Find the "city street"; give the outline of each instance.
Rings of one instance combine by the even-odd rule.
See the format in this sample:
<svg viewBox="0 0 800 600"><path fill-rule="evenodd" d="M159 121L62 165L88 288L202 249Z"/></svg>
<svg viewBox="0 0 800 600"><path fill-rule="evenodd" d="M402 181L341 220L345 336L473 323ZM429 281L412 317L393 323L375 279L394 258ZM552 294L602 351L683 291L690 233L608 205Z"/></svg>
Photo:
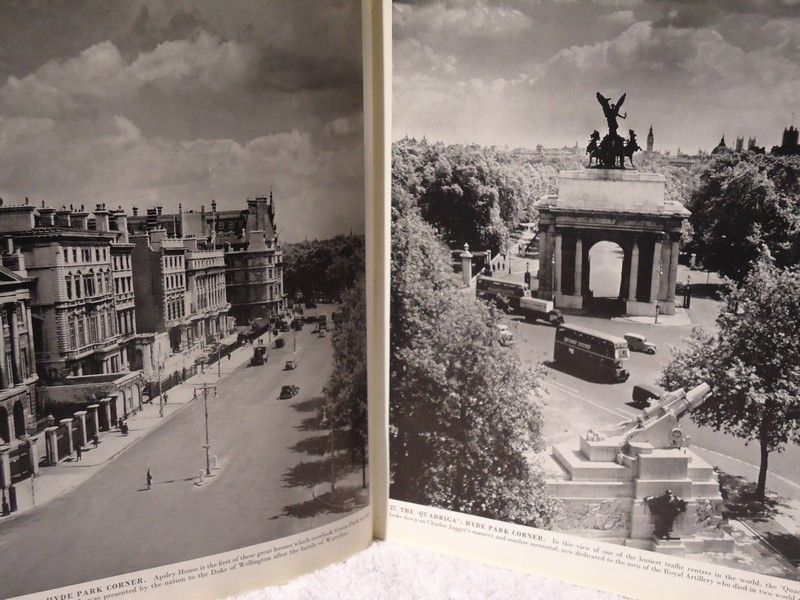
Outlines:
<svg viewBox="0 0 800 600"><path fill-rule="evenodd" d="M615 423L636 415L638 410L630 405L633 386L640 383L655 383L663 367L670 359L669 346L678 346L696 324L711 329L721 303L713 299L694 297L689 311L687 325L654 325L623 318L611 319L569 314L565 316L568 322L620 336L627 332L642 334L659 347L654 356L633 352L625 365L631 374L628 382L615 384L592 383L574 375L546 367L547 407L545 411L545 435L550 443L564 439L590 428ZM699 454L710 463L729 473L740 475L752 481L757 478L760 453L757 443L747 445L741 439L694 424L690 418L683 418L683 427ZM529 364L552 361L555 329L544 324L530 324L512 314L509 318L523 360ZM771 453L767 486L777 493L800 500L800 446L791 445L782 453ZM614 275L613 265L620 260L612 246L605 255L593 253L593 268L610 278ZM690 279L693 285L704 285L708 279L708 274L680 267L678 281ZM507 272L503 277L521 281L526 267L524 258L511 257L511 276ZM539 261L531 260L528 267L535 275ZM720 281L712 276L711 283Z"/></svg>
<svg viewBox="0 0 800 600"><path fill-rule="evenodd" d="M328 439L317 418L317 406L332 365L331 337L319 338L309 325L295 335L303 357L294 371L283 370L286 358L292 351L294 332L286 334L286 348L270 350L266 366L241 366L219 384L218 396L208 401L211 454L217 457L220 469L202 486L195 485L205 464L203 403L201 390L195 400L76 489L0 527L0 578L3 598L218 553L307 530L341 518L343 513L323 506L313 498L314 485L323 478L321 458ZM277 399L282 385L298 384L300 394L289 400ZM152 469L155 485L148 491L145 476L148 468Z"/></svg>

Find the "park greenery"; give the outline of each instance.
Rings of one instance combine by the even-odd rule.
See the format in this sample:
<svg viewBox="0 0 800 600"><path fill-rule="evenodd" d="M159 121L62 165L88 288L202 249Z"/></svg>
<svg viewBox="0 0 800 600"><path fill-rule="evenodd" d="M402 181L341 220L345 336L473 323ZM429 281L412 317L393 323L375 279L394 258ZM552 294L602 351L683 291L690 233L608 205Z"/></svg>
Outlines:
<svg viewBox="0 0 800 600"><path fill-rule="evenodd" d="M701 172L688 198L687 207L692 213L689 222L693 231L686 250L697 254L705 268L739 283L745 281L763 246L768 248L777 266L797 265L800 258L800 156L783 157L746 152L723 154L708 163Z"/></svg>
<svg viewBox="0 0 800 600"><path fill-rule="evenodd" d="M335 301L340 299L345 291L354 285L358 278L364 274L365 264L364 237L355 235L340 235L330 239L283 244L284 260L284 291L290 297L324 299Z"/></svg>
<svg viewBox="0 0 800 600"><path fill-rule="evenodd" d="M760 468L756 491L757 497L764 500L769 454L782 451L788 443L800 443L800 272L796 267L780 268L767 248L762 246L761 254L742 282L734 286L723 298L724 307L716 320L717 328L712 334L696 328L680 347L674 349L671 361L664 369L659 383L667 389L688 388L707 381L714 389L711 398L691 413L696 422L758 444L760 448Z"/></svg>
<svg viewBox="0 0 800 600"><path fill-rule="evenodd" d="M543 473L526 459L526 454L541 449L542 407L539 373L523 366L515 348L504 345L498 327L500 314L461 289L451 267L449 251L406 189L393 187L391 268L390 467L393 498L538 527L547 526L555 512L555 503L545 494Z"/></svg>

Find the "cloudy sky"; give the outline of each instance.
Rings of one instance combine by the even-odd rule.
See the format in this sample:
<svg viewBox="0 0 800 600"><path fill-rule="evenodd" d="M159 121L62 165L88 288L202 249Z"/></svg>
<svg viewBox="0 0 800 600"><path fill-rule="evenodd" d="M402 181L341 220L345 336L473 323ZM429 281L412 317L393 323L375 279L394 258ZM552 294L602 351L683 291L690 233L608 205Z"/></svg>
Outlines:
<svg viewBox="0 0 800 600"><path fill-rule="evenodd" d="M657 149L690 152L714 147L724 132L729 145L738 136L756 136L760 145L778 145L783 128L791 122L793 110L800 114L800 2L796 0L659 1L631 0L436 0L395 2L393 11L394 69L393 137L411 135L450 142L472 141L487 144L532 147L539 143L549 146L588 142L588 133L606 128L602 111L594 96L597 90L615 99L627 91L624 109L629 114L619 131L636 130L643 146L648 126L653 125Z"/></svg>
<svg viewBox="0 0 800 600"><path fill-rule="evenodd" d="M143 209L160 202L167 210L208 205L213 196L221 208L243 208L246 196L264 195L274 187L279 229L285 241L363 230L363 158L360 3L356 0L225 0L76 0L69 2L6 0L0 13L0 195L13 204L28 196L35 203L94 205L99 202Z"/></svg>

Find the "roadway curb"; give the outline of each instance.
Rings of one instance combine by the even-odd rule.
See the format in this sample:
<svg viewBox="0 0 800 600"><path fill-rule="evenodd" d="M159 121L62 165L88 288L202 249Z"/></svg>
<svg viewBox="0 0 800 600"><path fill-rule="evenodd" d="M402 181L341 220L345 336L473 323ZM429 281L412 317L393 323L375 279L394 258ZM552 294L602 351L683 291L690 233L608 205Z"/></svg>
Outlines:
<svg viewBox="0 0 800 600"><path fill-rule="evenodd" d="M186 407L194 403L197 398L193 397L187 401L180 404L181 406L161 419L159 424L150 428L144 433L130 442L101 463L93 465L79 465L71 466L68 468L89 469L96 469L85 478L65 488L61 491L43 502L35 505L23 510L19 510L9 515L4 516L0 516L0 530L7 523L29 514L70 492L88 481L100 471L118 458L119 456L171 420L173 416L179 413ZM246 358L242 362L235 365L234 370L247 362ZM221 380L223 378L218 378L217 382Z"/></svg>

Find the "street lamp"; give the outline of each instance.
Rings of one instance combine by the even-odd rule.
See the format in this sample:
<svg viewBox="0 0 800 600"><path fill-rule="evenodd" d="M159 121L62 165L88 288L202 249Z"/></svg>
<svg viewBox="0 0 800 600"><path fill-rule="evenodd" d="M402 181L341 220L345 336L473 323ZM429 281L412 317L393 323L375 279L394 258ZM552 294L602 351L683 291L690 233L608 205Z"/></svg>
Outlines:
<svg viewBox="0 0 800 600"><path fill-rule="evenodd" d="M555 285L556 264L555 251L554 251L551 258L552 274L551 283L552 295L552 299L555 303L556 296Z"/></svg>
<svg viewBox="0 0 800 600"><path fill-rule="evenodd" d="M201 446L205 449L206 472L206 476L211 476L211 461L210 450L211 446L210 441L208 411L208 399L209 391L216 392L216 386L205 383L195 385L195 389L200 388L203 390L204 412L205 444Z"/></svg>

